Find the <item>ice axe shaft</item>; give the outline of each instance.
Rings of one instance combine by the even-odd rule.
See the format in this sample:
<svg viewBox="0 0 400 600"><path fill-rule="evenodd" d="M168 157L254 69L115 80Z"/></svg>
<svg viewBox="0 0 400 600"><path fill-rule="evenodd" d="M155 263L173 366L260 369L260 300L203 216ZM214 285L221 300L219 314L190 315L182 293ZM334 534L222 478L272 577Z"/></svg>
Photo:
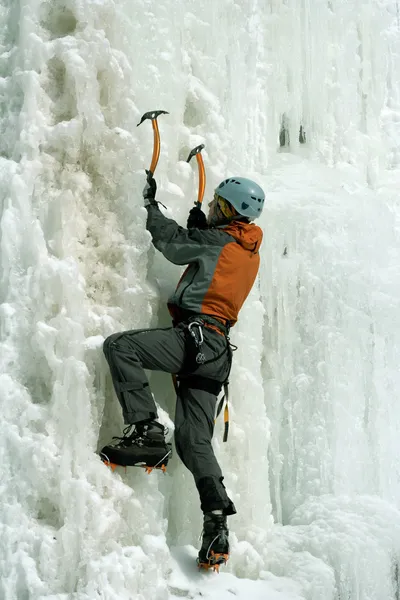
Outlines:
<svg viewBox="0 0 400 600"><path fill-rule="evenodd" d="M191 150L187 162L189 163L192 157L196 156L199 172L199 177L198 198L196 202L195 201L195 206L200 208L202 204L205 188L206 178L205 173L205 169L203 159L201 153L202 149L204 149L204 144L200 144Z"/></svg>
<svg viewBox="0 0 400 600"><path fill-rule="evenodd" d="M160 137L157 120L158 116L162 114L169 114L167 111L160 110L156 111L151 111L147 112L142 116L140 121L137 126L141 125L144 121L150 119L152 123L154 138L153 152L151 164L149 169L150 177L154 174L158 161L160 153Z"/></svg>

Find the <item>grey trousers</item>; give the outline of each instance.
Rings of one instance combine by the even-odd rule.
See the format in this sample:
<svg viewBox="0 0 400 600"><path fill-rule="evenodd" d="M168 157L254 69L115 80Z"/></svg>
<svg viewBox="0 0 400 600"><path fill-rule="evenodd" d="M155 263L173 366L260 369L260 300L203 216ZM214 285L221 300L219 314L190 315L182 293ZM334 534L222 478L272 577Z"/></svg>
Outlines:
<svg viewBox="0 0 400 600"><path fill-rule="evenodd" d="M157 410L144 369L161 371L178 375L187 369L187 351L184 323L174 328L135 330L113 334L104 341L104 352L109 365L115 390L122 408L125 423L133 424L149 418L157 419ZM202 512L222 509L227 515L236 513L234 505L227 495L221 470L214 453L211 443L213 434L216 403L216 395L202 389L195 389L190 382L190 378L181 377L177 399L175 419L175 444L178 455L193 475L200 497ZM203 327L204 342L202 348L206 362L195 369L194 374L221 382L225 381L229 375L230 363L226 338L214 330Z"/></svg>

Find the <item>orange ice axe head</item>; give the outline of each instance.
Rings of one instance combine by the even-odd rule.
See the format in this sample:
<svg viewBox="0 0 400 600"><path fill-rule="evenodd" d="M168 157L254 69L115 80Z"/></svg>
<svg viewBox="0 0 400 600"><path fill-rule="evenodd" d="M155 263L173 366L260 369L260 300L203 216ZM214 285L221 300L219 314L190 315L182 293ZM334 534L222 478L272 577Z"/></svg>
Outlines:
<svg viewBox="0 0 400 600"><path fill-rule="evenodd" d="M142 116L140 121L137 126L138 126L148 119L152 120L152 124L154 135L154 139L153 154L151 164L149 170L150 177L154 174L158 162L160 151L160 136L158 128L157 119L160 114L169 114L167 111L159 110L157 111L153 111L147 112Z"/></svg>

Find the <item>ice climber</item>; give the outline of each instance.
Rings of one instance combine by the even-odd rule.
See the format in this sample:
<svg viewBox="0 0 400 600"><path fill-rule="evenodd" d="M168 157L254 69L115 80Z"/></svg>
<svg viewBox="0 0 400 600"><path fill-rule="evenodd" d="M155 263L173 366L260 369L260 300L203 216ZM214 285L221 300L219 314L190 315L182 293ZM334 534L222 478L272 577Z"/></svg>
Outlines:
<svg viewBox="0 0 400 600"><path fill-rule="evenodd" d="M113 334L104 341L104 352L109 365L115 390L121 405L126 426L121 437L115 439L101 450L102 457L113 464L158 466L167 464L171 446L166 443L164 427L158 422L157 410L144 369L155 370L175 374L178 382L175 421L175 444L178 455L193 475L198 491L204 518L202 544L198 557L198 564L206 568L225 563L229 553L227 517L237 512L226 491L221 470L213 451L211 442L213 434L217 397L229 375L232 359L232 350L229 340L229 330L237 321L239 312L254 283L259 267L259 251L262 240L262 230L250 221L260 216L264 202L264 192L256 183L246 178L232 177L221 182L215 190L214 198L209 204L208 218L197 206L190 210L186 229L161 213L156 197L156 180L149 174L143 194L147 212L147 227L155 247L172 263L187 266L167 304L174 324L170 328L134 330Z"/></svg>

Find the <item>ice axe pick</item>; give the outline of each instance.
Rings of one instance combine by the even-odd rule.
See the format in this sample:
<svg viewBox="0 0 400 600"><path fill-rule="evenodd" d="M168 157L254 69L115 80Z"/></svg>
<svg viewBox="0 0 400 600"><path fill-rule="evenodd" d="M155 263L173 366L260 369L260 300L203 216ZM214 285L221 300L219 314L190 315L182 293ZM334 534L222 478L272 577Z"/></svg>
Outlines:
<svg viewBox="0 0 400 600"><path fill-rule="evenodd" d="M154 138L153 152L151 164L149 169L149 173L150 177L154 174L158 161L160 152L160 136L158 126L157 119L160 114L169 114L167 111L159 110L157 111L151 111L147 112L142 116L140 121L137 126L143 123L145 120L150 119L152 123Z"/></svg>

